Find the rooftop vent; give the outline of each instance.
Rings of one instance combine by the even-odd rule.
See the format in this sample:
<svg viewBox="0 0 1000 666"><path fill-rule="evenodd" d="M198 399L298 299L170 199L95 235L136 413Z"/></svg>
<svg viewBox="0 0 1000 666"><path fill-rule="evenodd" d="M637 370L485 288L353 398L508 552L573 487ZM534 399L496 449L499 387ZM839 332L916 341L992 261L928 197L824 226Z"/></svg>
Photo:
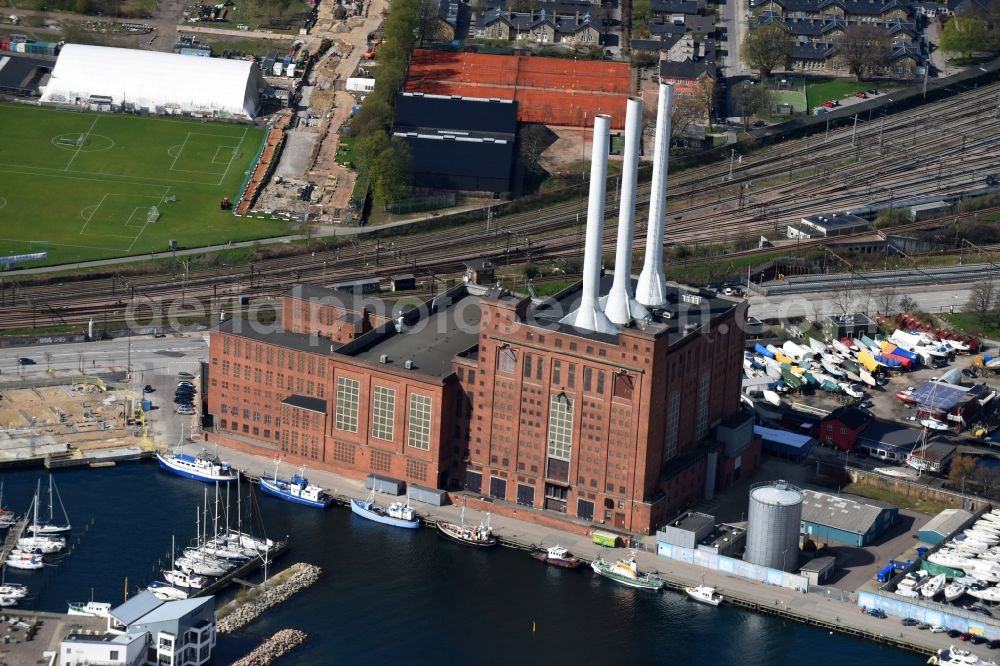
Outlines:
<svg viewBox="0 0 1000 666"><path fill-rule="evenodd" d="M409 359L405 361L404 365L405 369L410 370L414 369L413 368L413 361Z"/></svg>
<svg viewBox="0 0 1000 666"><path fill-rule="evenodd" d="M386 354L381 354L379 357L379 363L384 364L388 363L389 359L388 355Z"/></svg>

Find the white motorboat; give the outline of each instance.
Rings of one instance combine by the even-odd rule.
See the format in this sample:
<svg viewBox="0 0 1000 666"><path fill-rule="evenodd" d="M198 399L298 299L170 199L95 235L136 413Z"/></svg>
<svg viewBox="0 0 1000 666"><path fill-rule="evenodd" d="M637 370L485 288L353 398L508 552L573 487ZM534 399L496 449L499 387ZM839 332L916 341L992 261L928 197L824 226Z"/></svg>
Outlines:
<svg viewBox="0 0 1000 666"><path fill-rule="evenodd" d="M2 574L2 579L0 579L0 597L4 597L16 599L22 599L28 596L28 589L25 585L16 583L6 583L5 577L6 573L6 569L4 567Z"/></svg>
<svg viewBox="0 0 1000 666"><path fill-rule="evenodd" d="M967 573L983 581L994 583L1000 582L1000 564L980 560L975 562L971 567L963 568Z"/></svg>
<svg viewBox="0 0 1000 666"><path fill-rule="evenodd" d="M166 581L177 587L199 589L205 585L206 577L195 574L190 574L177 569L163 570L163 575Z"/></svg>
<svg viewBox="0 0 1000 666"><path fill-rule="evenodd" d="M1000 534L1000 522L996 522L988 520L978 519L971 529L979 531L983 531L996 534Z"/></svg>
<svg viewBox="0 0 1000 666"><path fill-rule="evenodd" d="M29 536L18 539L17 544L18 548L24 552L40 554L53 554L62 551L65 547L65 540L59 537L45 536Z"/></svg>
<svg viewBox="0 0 1000 666"><path fill-rule="evenodd" d="M0 607L12 607L17 605L19 599L12 597L4 596L0 596Z"/></svg>
<svg viewBox="0 0 1000 666"><path fill-rule="evenodd" d="M110 603L99 602L89 601L91 602L68 603L68 615L76 615L97 617L101 617L105 618L109 617L112 606Z"/></svg>
<svg viewBox="0 0 1000 666"><path fill-rule="evenodd" d="M1000 536L997 535L991 532L972 529L967 529L963 532L970 538L980 542L985 543L991 546L1000 543Z"/></svg>
<svg viewBox="0 0 1000 666"><path fill-rule="evenodd" d="M930 599L934 597L942 591L946 583L946 577L944 574L940 574L933 577L921 586L919 591L920 591L921 596Z"/></svg>
<svg viewBox="0 0 1000 666"><path fill-rule="evenodd" d="M965 594L967 588L964 584L954 581L946 586L943 591L945 600L948 602L952 602Z"/></svg>
<svg viewBox="0 0 1000 666"><path fill-rule="evenodd" d="M909 598L914 598L918 597L917 587L920 580L912 573L908 573L904 577L897 585L895 592L897 595Z"/></svg>
<svg viewBox="0 0 1000 666"><path fill-rule="evenodd" d="M167 601L188 599L189 593L175 587L173 587L162 581L152 581L146 589L159 598Z"/></svg>
<svg viewBox="0 0 1000 666"><path fill-rule="evenodd" d="M934 666L997 666L995 661L989 660L984 660L973 654L969 651L958 648L953 645L946 649L939 649L936 654L932 656L928 659L927 664Z"/></svg>
<svg viewBox="0 0 1000 666"><path fill-rule="evenodd" d="M935 419L923 419L919 421L920 425L921 425L929 429L941 431L948 430L948 425L942 422Z"/></svg>
<svg viewBox="0 0 1000 666"><path fill-rule="evenodd" d="M967 566L971 568L975 566L975 560L950 550L941 550L928 556L928 561L943 566L965 570Z"/></svg>
<svg viewBox="0 0 1000 666"><path fill-rule="evenodd" d="M685 592L691 598L702 603L714 606L718 606L724 599L723 595L717 593L713 587L702 585L694 587L686 587Z"/></svg>
<svg viewBox="0 0 1000 666"><path fill-rule="evenodd" d="M992 602L996 602L1000 601L1000 588L993 586L982 589L976 589L970 588L965 592L973 597L977 598L984 601Z"/></svg>

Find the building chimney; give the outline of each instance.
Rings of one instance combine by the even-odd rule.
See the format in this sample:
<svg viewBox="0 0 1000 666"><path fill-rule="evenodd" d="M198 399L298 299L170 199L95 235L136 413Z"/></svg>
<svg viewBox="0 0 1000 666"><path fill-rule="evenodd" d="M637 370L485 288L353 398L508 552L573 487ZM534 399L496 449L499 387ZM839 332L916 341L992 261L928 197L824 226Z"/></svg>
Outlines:
<svg viewBox="0 0 1000 666"><path fill-rule="evenodd" d="M663 262L663 250L669 152L673 85L660 83L654 144L654 158L649 208L649 214L644 264L636 288L636 301L648 307L663 307L666 303L666 284Z"/></svg>
<svg viewBox="0 0 1000 666"><path fill-rule="evenodd" d="M617 238L614 280L609 294L603 304L606 315L611 322L618 325L626 325L633 319L645 319L648 315L647 310L634 299L631 274L637 176L642 130L642 118L643 104L641 98L629 98L627 104L619 220Z"/></svg>
<svg viewBox="0 0 1000 666"><path fill-rule="evenodd" d="M595 116L592 147L591 177L589 195L581 301L578 309L563 318L562 323L569 324L581 329L604 333L614 334L618 331L601 309L598 301L600 282L603 236L604 207L610 135L610 116L603 114Z"/></svg>

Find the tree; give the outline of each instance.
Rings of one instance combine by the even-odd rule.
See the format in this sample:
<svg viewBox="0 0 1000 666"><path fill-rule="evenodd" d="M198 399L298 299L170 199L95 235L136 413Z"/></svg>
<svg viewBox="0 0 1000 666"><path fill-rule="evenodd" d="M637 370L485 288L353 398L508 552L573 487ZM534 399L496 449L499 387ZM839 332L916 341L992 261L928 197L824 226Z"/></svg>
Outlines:
<svg viewBox="0 0 1000 666"><path fill-rule="evenodd" d="M412 181L411 164L411 154L408 146L402 138L392 137L382 151L370 160L367 172L372 182L375 202L386 205L404 196L408 191Z"/></svg>
<svg viewBox="0 0 1000 666"><path fill-rule="evenodd" d="M741 58L748 67L758 70L761 80L765 79L774 69L785 68L790 63L794 40L784 27L776 24L772 24L749 31L743 41L741 53Z"/></svg>
<svg viewBox="0 0 1000 666"><path fill-rule="evenodd" d="M712 130L712 111L715 106L717 86L716 79L706 76L699 80L694 95L698 102L701 109L708 121L708 129Z"/></svg>
<svg viewBox="0 0 1000 666"><path fill-rule="evenodd" d="M911 296L907 295L903 295L899 300L899 307L900 311L904 313L911 312L915 311L918 307L916 302Z"/></svg>
<svg viewBox="0 0 1000 666"><path fill-rule="evenodd" d="M366 99L350 123L350 132L352 136L359 137L379 131L386 132L390 126L392 121L392 111L388 103L384 100L377 98L373 95Z"/></svg>
<svg viewBox="0 0 1000 666"><path fill-rule="evenodd" d="M959 54L967 60L973 52L989 49L992 38L986 22L981 19L973 17L963 18L956 16L947 21L941 34L940 47L945 52Z"/></svg>
<svg viewBox="0 0 1000 666"><path fill-rule="evenodd" d="M865 23L851 25L836 40L836 59L850 70L859 82L881 72L887 67L892 47L891 37L883 27Z"/></svg>
<svg viewBox="0 0 1000 666"><path fill-rule="evenodd" d="M686 132L695 122L701 118L701 108L697 99L686 95L682 96L675 95L673 99L673 104L671 110L670 139L671 144L684 136Z"/></svg>
<svg viewBox="0 0 1000 666"><path fill-rule="evenodd" d="M976 469L976 461L973 456L965 455L957 455L952 458L949 473L949 478L955 485L963 485Z"/></svg>
<svg viewBox="0 0 1000 666"><path fill-rule="evenodd" d="M887 289L879 292L877 299L877 306L879 311L888 317L896 307L896 295L893 289Z"/></svg>
<svg viewBox="0 0 1000 666"><path fill-rule="evenodd" d="M995 311L1000 303L1000 294L997 293L996 285L990 281L979 282L971 289L969 298L966 304L969 310L975 314L981 326L986 326L996 313Z"/></svg>
<svg viewBox="0 0 1000 666"><path fill-rule="evenodd" d="M732 102L742 119L744 130L748 129L750 117L766 113L771 108L771 95L762 84L758 84L748 81L736 87L733 93Z"/></svg>
<svg viewBox="0 0 1000 666"><path fill-rule="evenodd" d="M441 19L439 18L440 4L437 0L422 0L420 6L418 20L419 43L422 48L426 39L430 41L439 38L442 31Z"/></svg>
<svg viewBox="0 0 1000 666"><path fill-rule="evenodd" d="M544 170L540 164L540 157L546 147L548 130L541 124L532 123L523 125L518 135L518 142L521 158L527 170L536 174L541 174Z"/></svg>
<svg viewBox="0 0 1000 666"><path fill-rule="evenodd" d="M540 4L539 0L511 0L509 7L510 11L514 12L527 13L536 12L540 8Z"/></svg>

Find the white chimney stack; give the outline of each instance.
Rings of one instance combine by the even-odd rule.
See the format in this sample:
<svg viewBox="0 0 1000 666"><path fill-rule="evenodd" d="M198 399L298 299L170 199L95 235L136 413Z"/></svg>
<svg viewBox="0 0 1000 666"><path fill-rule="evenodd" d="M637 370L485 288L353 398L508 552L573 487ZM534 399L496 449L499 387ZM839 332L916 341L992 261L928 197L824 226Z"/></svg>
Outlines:
<svg viewBox="0 0 1000 666"><path fill-rule="evenodd" d="M595 116L592 149L591 179L590 183L581 302L578 309L565 317L562 322L582 329L604 333L614 334L618 331L601 309L598 301L599 293L603 237L604 208L610 136L610 117L604 114Z"/></svg>
<svg viewBox="0 0 1000 666"><path fill-rule="evenodd" d="M634 227L637 174L642 131L642 118L643 104L640 98L628 98L625 125L625 138L614 279L610 292L604 302L604 309L607 317L613 324L626 325L633 319L645 319L649 312L635 300L632 287L631 272Z"/></svg>
<svg viewBox="0 0 1000 666"><path fill-rule="evenodd" d="M666 282L663 264L663 251L670 135L673 84L660 84L654 146L654 157L649 209L649 216L644 265L638 280L636 291L636 301L648 307L663 307L666 303Z"/></svg>

